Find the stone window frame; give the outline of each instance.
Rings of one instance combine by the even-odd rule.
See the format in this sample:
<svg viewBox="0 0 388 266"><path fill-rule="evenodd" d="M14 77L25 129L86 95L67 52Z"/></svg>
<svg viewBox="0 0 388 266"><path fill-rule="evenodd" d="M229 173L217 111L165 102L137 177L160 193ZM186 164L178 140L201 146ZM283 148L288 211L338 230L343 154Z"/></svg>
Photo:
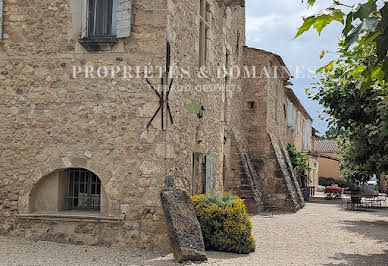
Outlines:
<svg viewBox="0 0 388 266"><path fill-rule="evenodd" d="M103 216L107 214L109 204L107 195L101 178L94 172L82 167L65 167L67 168L57 169L42 177L32 188L28 196L28 206L27 210L24 214L41 216L50 215L65 215L74 214L74 210L80 216ZM85 209L79 208L69 208L69 188L70 182L68 172L69 169L81 169L90 172L98 178L100 182L100 186L99 205L98 209L86 208Z"/></svg>
<svg viewBox="0 0 388 266"><path fill-rule="evenodd" d="M91 38L88 36L89 28L88 24L89 4L89 0L71 0L70 4L72 16L72 31L68 33L72 36L69 38L76 40L78 45L76 45L76 53L84 53L85 51L94 52L100 51L123 52L123 42L120 42L120 39L129 37L131 36L133 20L133 0L113 0L112 17L112 36L109 36L97 38ZM84 49L80 49L81 45Z"/></svg>
<svg viewBox="0 0 388 266"><path fill-rule="evenodd" d="M199 32L199 67L203 67L206 66L207 61L208 57L208 42L210 27L210 3L206 0L200 0L199 25L200 23Z"/></svg>
<svg viewBox="0 0 388 266"><path fill-rule="evenodd" d="M85 48L89 51L98 51L104 49L105 46L112 46L118 42L116 35L116 18L117 0L83 0L82 3L82 22L81 37L78 42ZM111 34L109 35L97 36L92 33L91 25L93 25L91 19L96 18L91 15L91 8L93 8L92 3L97 2L101 4L101 5L105 3L105 1L111 1L112 7L111 22L110 20L111 28ZM101 10L107 12L106 8ZM105 13L106 17L109 14Z"/></svg>

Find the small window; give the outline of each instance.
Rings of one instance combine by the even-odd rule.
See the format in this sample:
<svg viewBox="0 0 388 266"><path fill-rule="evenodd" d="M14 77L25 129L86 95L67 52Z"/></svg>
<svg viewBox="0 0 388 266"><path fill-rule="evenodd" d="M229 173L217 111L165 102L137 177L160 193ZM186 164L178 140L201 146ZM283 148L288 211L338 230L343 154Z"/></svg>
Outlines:
<svg viewBox="0 0 388 266"><path fill-rule="evenodd" d="M113 4L114 0L89 0L88 15L88 35L90 38L97 37L112 37L115 33L113 27Z"/></svg>
<svg viewBox="0 0 388 266"><path fill-rule="evenodd" d="M68 169L66 173L68 181L67 208L69 210L100 210L101 194L101 182L99 178L93 173L87 170L83 169Z"/></svg>
<svg viewBox="0 0 388 266"><path fill-rule="evenodd" d="M88 50L93 51L108 50L112 48L115 43L117 43L119 38L125 38L131 36L132 6L132 0L80 0L82 3L82 12L81 31L79 43Z"/></svg>
<svg viewBox="0 0 388 266"><path fill-rule="evenodd" d="M248 110L255 110L256 107L256 103L253 101L248 101Z"/></svg>

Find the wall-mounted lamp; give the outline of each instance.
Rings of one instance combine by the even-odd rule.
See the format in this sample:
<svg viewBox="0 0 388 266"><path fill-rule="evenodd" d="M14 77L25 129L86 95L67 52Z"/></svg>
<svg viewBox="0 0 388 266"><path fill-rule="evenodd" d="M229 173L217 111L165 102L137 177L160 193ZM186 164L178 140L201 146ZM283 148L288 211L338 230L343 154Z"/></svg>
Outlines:
<svg viewBox="0 0 388 266"><path fill-rule="evenodd" d="M197 115L199 119L200 119L204 117L204 112L206 109L203 105L200 111Z"/></svg>

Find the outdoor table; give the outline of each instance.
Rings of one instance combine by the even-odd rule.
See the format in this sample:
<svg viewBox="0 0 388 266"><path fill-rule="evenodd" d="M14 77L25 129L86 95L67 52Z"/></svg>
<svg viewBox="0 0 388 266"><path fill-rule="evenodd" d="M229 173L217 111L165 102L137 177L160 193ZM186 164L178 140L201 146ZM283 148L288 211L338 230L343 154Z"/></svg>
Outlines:
<svg viewBox="0 0 388 266"><path fill-rule="evenodd" d="M330 199L341 198L342 193L342 189L339 187L326 187L324 191L326 198Z"/></svg>

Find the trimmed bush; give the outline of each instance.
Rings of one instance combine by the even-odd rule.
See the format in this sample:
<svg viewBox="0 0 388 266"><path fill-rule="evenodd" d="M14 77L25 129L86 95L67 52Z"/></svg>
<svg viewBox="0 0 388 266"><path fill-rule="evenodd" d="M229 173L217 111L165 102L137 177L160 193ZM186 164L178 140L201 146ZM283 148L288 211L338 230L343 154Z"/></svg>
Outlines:
<svg viewBox="0 0 388 266"><path fill-rule="evenodd" d="M348 187L349 185L347 181L341 180L337 180L333 178L319 177L319 185L324 186L331 186L333 184L338 184L339 187L344 188Z"/></svg>
<svg viewBox="0 0 388 266"><path fill-rule="evenodd" d="M205 194L194 196L192 198L197 216L200 223L204 239L206 249L211 250L231 252L242 254L247 254L255 251L256 246L255 241L251 233L252 229L251 218L247 215L244 203L239 197L227 193L220 197L215 194Z"/></svg>

